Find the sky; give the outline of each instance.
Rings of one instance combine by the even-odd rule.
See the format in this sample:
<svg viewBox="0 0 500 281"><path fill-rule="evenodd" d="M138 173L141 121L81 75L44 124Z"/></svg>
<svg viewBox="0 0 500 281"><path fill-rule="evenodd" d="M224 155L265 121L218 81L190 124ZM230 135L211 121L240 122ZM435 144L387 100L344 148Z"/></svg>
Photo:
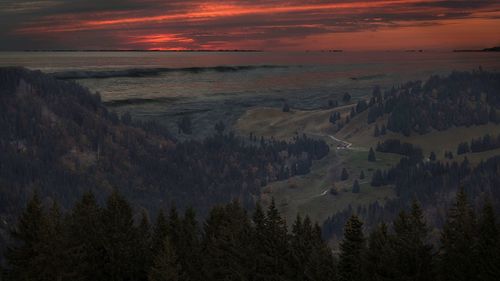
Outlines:
<svg viewBox="0 0 500 281"><path fill-rule="evenodd" d="M377 0L367 1L345 0L332 1L318 0L248 0L236 1L176 0L0 0L0 50L53 49L136 49L159 50L210 49L305 50L387 50L428 49L443 50L500 46L500 1L496 0Z"/></svg>

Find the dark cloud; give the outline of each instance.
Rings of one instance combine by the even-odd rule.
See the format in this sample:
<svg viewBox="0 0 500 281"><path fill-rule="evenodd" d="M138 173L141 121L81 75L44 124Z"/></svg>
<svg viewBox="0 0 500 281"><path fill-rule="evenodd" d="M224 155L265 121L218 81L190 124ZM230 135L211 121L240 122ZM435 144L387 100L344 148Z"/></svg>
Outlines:
<svg viewBox="0 0 500 281"><path fill-rule="evenodd" d="M101 48L145 48L156 47L177 48L197 48L239 41L260 41L267 44L271 43L281 47L293 45L289 40L314 35L355 32L405 26L422 26L437 25L444 20L457 20L475 17L476 13L500 12L499 1L482 0L470 1L411 1L384 0L368 1L345 0L341 1L309 0L305 1L254 0L234 1L173 0L167 1L155 0L5 0L0 2L0 49ZM141 37L148 34L161 39L137 40ZM488 19L498 19L498 13L494 13L482 16ZM119 20L112 23L108 20Z"/></svg>
<svg viewBox="0 0 500 281"><path fill-rule="evenodd" d="M474 9L483 8L499 4L497 0L464 0L446 1L442 1L435 1L423 2L415 3L414 6L421 7L437 7L453 9Z"/></svg>

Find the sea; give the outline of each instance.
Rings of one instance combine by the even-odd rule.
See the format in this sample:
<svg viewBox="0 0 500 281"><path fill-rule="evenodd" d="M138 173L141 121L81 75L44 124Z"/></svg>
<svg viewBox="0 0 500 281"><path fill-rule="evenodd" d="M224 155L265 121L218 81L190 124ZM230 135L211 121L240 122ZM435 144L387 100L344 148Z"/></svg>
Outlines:
<svg viewBox="0 0 500 281"><path fill-rule="evenodd" d="M203 137L213 131L213 123L220 121L232 123L248 108L260 106L281 107L285 101L293 108L307 110L325 107L329 100L340 100L344 93L350 93L354 101L369 96L376 85L386 89L409 81L420 80L425 81L430 75L446 75L454 71L469 71L480 68L491 71L500 71L500 53L488 52L388 51L382 52L175 52L0 52L0 66L20 66L54 75L58 79L75 81L88 88L93 92L98 92L109 109L120 114L128 112L135 118L143 120L152 119L166 125L172 132L176 132L176 122L187 115L193 120L194 137Z"/></svg>

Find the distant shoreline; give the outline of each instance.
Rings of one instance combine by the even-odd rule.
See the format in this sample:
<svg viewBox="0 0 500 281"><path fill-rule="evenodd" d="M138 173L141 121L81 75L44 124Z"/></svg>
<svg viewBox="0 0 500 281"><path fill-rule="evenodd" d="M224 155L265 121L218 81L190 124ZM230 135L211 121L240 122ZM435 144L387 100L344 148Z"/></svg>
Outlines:
<svg viewBox="0 0 500 281"><path fill-rule="evenodd" d="M27 49L29 50L23 50L23 52L263 52L263 50L249 50L241 49L243 50L238 49L230 50L232 49L208 50L199 49L189 50L147 50L135 49L131 50L119 49L110 49L96 50L98 49L74 50L69 49L67 50L63 49L59 50L36 50L38 49L31 50Z"/></svg>
<svg viewBox="0 0 500 281"><path fill-rule="evenodd" d="M80 50L68 49L27 49L25 50L20 50L17 52L36 53L91 53L106 52L110 53L113 52L126 52L149 53L250 53L273 52L273 51L246 49L218 49L214 50L206 49L178 50L153 50L131 49L130 50L124 49L84 49ZM500 46L495 47L480 49L457 49L451 50L451 52L458 53L463 52L500 52ZM430 50L416 49L409 49L405 50L390 50L368 51L360 51L363 52L395 52L418 53L428 52ZM296 52L315 53L344 53L346 50L338 49L334 49L330 50L308 50L298 51ZM0 52L16 52L14 51L0 50ZM450 51L443 50L440 52L450 52ZM435 52L435 50L431 50L431 52Z"/></svg>

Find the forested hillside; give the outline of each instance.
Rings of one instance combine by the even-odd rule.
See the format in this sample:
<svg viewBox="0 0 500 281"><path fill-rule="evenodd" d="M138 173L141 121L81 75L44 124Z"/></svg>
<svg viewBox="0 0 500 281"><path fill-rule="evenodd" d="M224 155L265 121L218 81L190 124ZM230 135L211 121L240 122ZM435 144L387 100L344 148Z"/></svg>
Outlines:
<svg viewBox="0 0 500 281"><path fill-rule="evenodd" d="M368 102L360 99L355 107L351 108L351 113L342 120L339 113L334 111L330 117L330 121L339 130L355 116L368 109L366 120L370 125L385 116L382 131L375 132L376 135L384 135L386 129L395 132L408 136L412 134L425 134L435 130L440 131L448 129L454 126L464 126L483 125L491 122L496 124L500 123L500 99L499 95L500 85L500 73L484 71L480 69L469 72L453 72L447 76L431 76L427 81L411 81L384 91L376 85Z"/></svg>
<svg viewBox="0 0 500 281"><path fill-rule="evenodd" d="M475 167L470 164L467 159L461 162L443 162L439 161L415 162L405 157L396 165L388 170L377 170L370 182L374 189L384 185L392 185L395 189L397 197L382 204L375 202L363 207L355 209L349 208L329 218L324 224L324 236L329 238L341 236L342 232L341 226L354 212L367 222L366 227L370 228L385 220L391 220L395 218L399 210L410 205L412 200L418 199L424 209L430 227L439 228L444 224L446 215L445 208L451 204L452 195L461 187L466 190L474 208L479 210L483 201L487 198L492 205L494 210L498 212L500 204L500 156L495 156Z"/></svg>
<svg viewBox="0 0 500 281"><path fill-rule="evenodd" d="M500 73L486 72L480 69L470 72L454 72L445 77L433 76L424 82L419 81L409 82L385 91L375 86L368 107L360 106L364 101L358 102L358 106L352 108L351 117L359 118L354 122L366 122L374 127L373 136L375 140L381 139L376 146L376 152L399 154L403 156L400 161L389 167L381 167L374 171L370 183L371 187L389 186L394 189L397 197L388 200L383 204L377 201L354 209L350 207L329 217L324 224L324 235L329 238L342 236L341 225L355 212L366 221L365 227L374 227L381 221L394 219L400 209L408 207L413 199L418 199L421 203L431 228L440 228L445 222L445 208L451 204L451 196L461 187L466 190L474 208L478 211L484 198L488 198L497 213L500 209L500 156L493 153L471 163L467 157L471 153L478 153L498 148L498 139L485 130L484 135L476 136L470 142L462 142L455 151L444 151L444 157L431 151L429 155L425 155L419 146L401 141L399 137L411 141L424 134L435 133L436 137L433 141L436 150L441 150L440 144L446 143L446 139L439 139L436 132L458 127L468 128L489 123L498 124L500 120L497 116L497 112L500 107ZM386 135L386 131L392 133L390 139ZM454 158L454 153L464 157ZM368 114L361 115L366 109ZM340 114L333 113L337 118Z"/></svg>
<svg viewBox="0 0 500 281"><path fill-rule="evenodd" d="M270 139L243 139L225 131L223 126L219 125L212 136L202 141L177 142L165 129L154 123L139 123L132 121L129 114L118 116L104 108L99 96L73 82L59 81L48 75L19 68L0 68L0 214L2 225L1 239L6 239L6 231L34 191L38 191L44 203L56 200L65 208L71 207L77 198L86 191L94 191L98 201L102 201L113 189L117 189L137 207L143 207L154 213L158 208L175 205L181 209L195 205L198 213L204 215L211 206L237 199L246 207L253 206L262 186L269 182L308 172L313 160L321 158L327 154L329 149L325 142L298 135L292 142L277 141Z"/></svg>
<svg viewBox="0 0 500 281"><path fill-rule="evenodd" d="M499 91L500 87L500 74L480 71L468 72L453 72L448 77L432 76L424 83L420 81L409 82L398 88L394 88L384 93L383 97L375 92L370 102L368 122L373 122L384 113L388 113L387 129L407 135L414 133L424 134L432 130L445 130L453 126L468 126L485 124L489 122L500 123L500 116L498 112L500 105Z"/></svg>
<svg viewBox="0 0 500 281"><path fill-rule="evenodd" d="M128 115L118 116L103 105L99 96L73 82L59 81L50 76L20 68L0 68L0 246L10 245L2 254L5 268L3 277L9 280L397 280L497 280L500 249L497 215L500 204L500 155L472 163L466 156L498 148L498 140L486 133L458 146L456 159L450 150L442 157L424 150L418 145L404 142L397 136L423 134L458 126L473 126L496 121L500 75L480 71L453 74L445 78L433 77L427 83L412 82L385 92L376 87L370 102L361 101L355 106L348 106L347 121L333 109L330 121L338 126L361 120L379 131L366 151L344 147L345 152L363 155L354 165L370 163L365 182L365 172L349 175L343 166L341 178L344 182L354 181L352 188L320 193L313 198L331 197L333 203L345 193L360 194L380 188L390 189L394 196L339 210L324 222L321 228L308 218L299 217L288 227L274 200L265 212L257 203L263 185L310 173L314 160L336 161L340 154L330 154L327 142L296 134L288 141L259 137L252 133L247 137L235 136L222 121L215 126L213 135L201 141L178 141L163 127L153 122L137 122ZM398 155L392 165L380 165L379 154ZM339 246L333 253L326 241ZM246 210L254 210L251 219ZM166 216L162 209L171 209ZM452 112L460 109L460 116Z"/></svg>

